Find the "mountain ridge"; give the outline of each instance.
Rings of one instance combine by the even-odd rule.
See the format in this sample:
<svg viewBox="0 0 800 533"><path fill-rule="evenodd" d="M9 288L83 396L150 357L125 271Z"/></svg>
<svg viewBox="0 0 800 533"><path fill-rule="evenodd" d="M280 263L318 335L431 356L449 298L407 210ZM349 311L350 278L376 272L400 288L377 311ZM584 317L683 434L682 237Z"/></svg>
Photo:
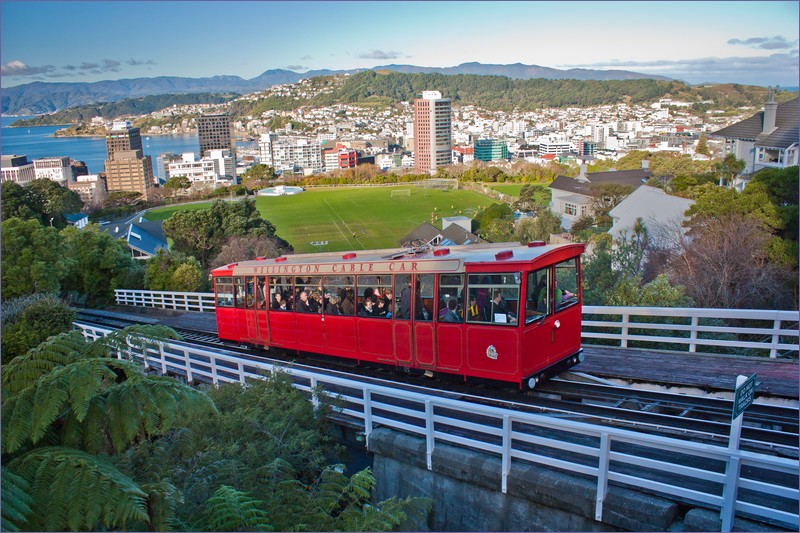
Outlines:
<svg viewBox="0 0 800 533"><path fill-rule="evenodd" d="M424 67L397 64L378 66L367 69L336 70L326 69L311 70L301 73L286 69L269 69L254 78L246 79L231 75L218 75L200 78L161 76L149 78L126 78L118 80L104 80L96 82L44 82L38 81L2 89L0 96L0 112L6 115L51 113L74 106L118 101L124 99L164 94L179 93L231 92L245 94L267 89L271 86L296 82L306 78L342 74L352 74L367 70L387 70L410 73L422 73L498 75L516 79L544 78L551 79L608 80L641 79L670 80L670 78L620 70L608 71L585 69L562 70L518 63L508 65L469 62L451 67Z"/></svg>

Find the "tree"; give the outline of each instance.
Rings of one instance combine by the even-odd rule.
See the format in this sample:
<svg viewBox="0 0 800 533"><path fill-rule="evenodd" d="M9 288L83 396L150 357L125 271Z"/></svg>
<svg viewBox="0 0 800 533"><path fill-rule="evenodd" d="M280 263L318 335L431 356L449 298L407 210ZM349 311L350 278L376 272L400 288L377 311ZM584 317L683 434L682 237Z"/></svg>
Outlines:
<svg viewBox="0 0 800 533"><path fill-rule="evenodd" d="M687 236L681 241L682 247L680 254L670 266L669 279L686 285L688 294L700 307L727 308L792 308L795 304L795 294L790 283L795 277L788 266L770 260L768 244L771 238L771 233L757 216L733 211L714 216L698 215L693 217Z"/></svg>
<svg viewBox="0 0 800 533"><path fill-rule="evenodd" d="M104 207L114 209L134 206L143 201L141 194L134 191L110 191L106 200Z"/></svg>
<svg viewBox="0 0 800 533"><path fill-rule="evenodd" d="M131 345L139 347L152 344L155 339L177 338L172 330L159 326L133 326L88 343L79 332L61 333L3 367L2 431L3 474L11 473L14 486L13 500L2 502L20 511L7 517L4 509L4 528L46 531L126 529L146 528L153 531L166 528L164 495L171 484L166 479L152 484L138 484L114 465L114 458L134 445L164 434L185 416L212 412L214 408L206 395L171 378L145 374L139 364L127 360ZM123 359L111 358L117 352L123 354Z"/></svg>
<svg viewBox="0 0 800 533"><path fill-rule="evenodd" d="M10 298L42 292L58 292L61 288L61 282L64 278L69 261L63 250L62 240L57 229L43 226L38 220L22 220L18 218L11 218L2 222L2 286L4 298Z"/></svg>
<svg viewBox="0 0 800 533"><path fill-rule="evenodd" d="M63 227L65 223L64 215L70 213L79 213L83 207L83 203L78 194L49 179L38 179L30 182L25 189L26 195L30 198L29 203L33 210L41 214L42 224L49 224L51 220L54 227Z"/></svg>
<svg viewBox="0 0 800 533"><path fill-rule="evenodd" d="M173 249L197 258L203 267L207 267L211 259L217 255L226 239L233 236L248 236L275 237L275 227L268 221L262 219L255 206L255 201L250 198L234 202L215 200L209 209L193 211L180 211L163 223L164 234L173 239Z"/></svg>
<svg viewBox="0 0 800 533"><path fill-rule="evenodd" d="M185 191L191 188L192 184L188 177L184 176L172 176L164 183L163 188L167 190L171 191L172 195L176 195L180 191Z"/></svg>
<svg viewBox="0 0 800 533"><path fill-rule="evenodd" d="M744 161L737 160L734 154L727 154L722 161L718 162L714 165L714 168L719 177L719 185L727 184L728 187L732 186L734 179L745 169L745 165Z"/></svg>
<svg viewBox="0 0 800 533"><path fill-rule="evenodd" d="M707 137L705 133L701 134L701 135L695 148L695 153L708 156L711 156L711 153L707 143Z"/></svg>
<svg viewBox="0 0 800 533"><path fill-rule="evenodd" d="M479 229L488 227L493 220L496 219L510 218L512 214L511 208L505 203L495 203L490 205L478 213L476 215L475 220L477 223Z"/></svg>
<svg viewBox="0 0 800 533"><path fill-rule="evenodd" d="M537 216L533 219L527 218L522 220L518 223L515 231L515 235L518 241L525 243L533 241L540 241L549 242L551 234L559 234L563 232L560 216L546 208L542 208L538 212Z"/></svg>
<svg viewBox="0 0 800 533"><path fill-rule="evenodd" d="M611 226L611 217L607 214L625 198L632 193L634 189L630 186L612 183L592 184L590 188L592 198L591 203L591 208L594 214L596 222L598 226Z"/></svg>
<svg viewBox="0 0 800 533"><path fill-rule="evenodd" d="M234 236L227 239L223 245L219 254L215 257L211 263L211 267L217 267L239 261L252 260L258 257L273 258L278 257L284 253L285 249L281 247L277 239L267 237L255 236Z"/></svg>
<svg viewBox="0 0 800 533"><path fill-rule="evenodd" d="M29 350L44 342L50 336L69 331L77 314L72 310L54 294L46 293L39 293L33 295L11 299L3 302L2 327L2 364L4 365L16 357L24 354Z"/></svg>
<svg viewBox="0 0 800 533"><path fill-rule="evenodd" d="M80 230L71 226L62 230L64 255L68 260L69 267L63 279L63 290L76 292L82 295L90 305L103 304L114 301L114 289L123 287L122 280L127 279L131 270L136 268L136 260L132 258L128 248L122 241L99 229L96 224L90 224Z"/></svg>
<svg viewBox="0 0 800 533"><path fill-rule="evenodd" d="M276 178L277 176L273 167L263 164L256 164L239 176L239 182L250 190L257 190L269 186L270 182Z"/></svg>
<svg viewBox="0 0 800 533"><path fill-rule="evenodd" d="M514 240L514 223L509 220L499 218L495 218L486 226L481 228L481 237L490 242L509 242Z"/></svg>
<svg viewBox="0 0 800 533"><path fill-rule="evenodd" d="M144 283L149 290L166 291L196 292L205 288L207 278L201 265L194 257L190 257L180 252L158 249L156 255L147 260Z"/></svg>
<svg viewBox="0 0 800 533"><path fill-rule="evenodd" d="M0 196L2 201L2 205L0 209L3 221L13 217L25 220L34 219L41 221L41 214L35 211L29 203L30 199L26 194L23 186L11 181L4 181L2 184L2 190Z"/></svg>

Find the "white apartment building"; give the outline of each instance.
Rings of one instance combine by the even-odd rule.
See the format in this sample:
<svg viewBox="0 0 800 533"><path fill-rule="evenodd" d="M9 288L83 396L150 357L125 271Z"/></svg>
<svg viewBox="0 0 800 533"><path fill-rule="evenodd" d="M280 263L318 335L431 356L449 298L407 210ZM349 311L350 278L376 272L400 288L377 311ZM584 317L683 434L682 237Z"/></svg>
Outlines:
<svg viewBox="0 0 800 533"><path fill-rule="evenodd" d="M207 156L203 158L217 161L217 167L219 174L219 180L235 183L237 174L236 173L236 162L235 158L228 149L213 149L208 151Z"/></svg>
<svg viewBox="0 0 800 533"><path fill-rule="evenodd" d="M194 153L183 153L181 161L168 164L168 170L170 178L174 177L183 176L187 177L192 185L201 188L210 187L214 188L219 180L219 171L218 160L209 158L205 158L197 160Z"/></svg>
<svg viewBox="0 0 800 533"><path fill-rule="evenodd" d="M334 170L339 168L339 150L326 150L324 153L324 167L326 171Z"/></svg>
<svg viewBox="0 0 800 533"><path fill-rule="evenodd" d="M56 182L63 186L67 186L72 177L72 171L69 157L64 156L60 157L50 157L35 159L33 162L36 179L48 179Z"/></svg>
<svg viewBox="0 0 800 533"><path fill-rule="evenodd" d="M72 191L78 194L82 201L87 205L99 204L106 198L107 192L106 179L96 174L85 175L77 176L75 182L69 182L67 186Z"/></svg>
<svg viewBox="0 0 800 533"><path fill-rule="evenodd" d="M319 141L305 138L283 138L271 133L260 136L259 147L262 163L269 165L278 170L284 170L293 171L297 169L302 169L306 172L319 173L323 171L322 149Z"/></svg>
<svg viewBox="0 0 800 533"><path fill-rule="evenodd" d="M11 181L23 186L27 185L32 181L36 179L35 171L33 163L28 162L26 155L15 155L2 155L0 162L0 175L2 182Z"/></svg>

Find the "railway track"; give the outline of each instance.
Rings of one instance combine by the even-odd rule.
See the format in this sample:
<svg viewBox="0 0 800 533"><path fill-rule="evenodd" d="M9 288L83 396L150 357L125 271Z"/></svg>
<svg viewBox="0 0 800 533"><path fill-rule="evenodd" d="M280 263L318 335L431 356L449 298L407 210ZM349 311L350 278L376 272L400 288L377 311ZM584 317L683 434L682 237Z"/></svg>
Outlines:
<svg viewBox="0 0 800 533"><path fill-rule="evenodd" d="M266 351L219 340L215 334L175 327L185 343L211 349L223 350L249 361L262 361L266 359L283 364L290 363L295 366L381 385L394 387L524 412L535 412L548 416L568 418L594 424L618 427L654 434L720 445L727 445L732 401L718 398L641 390L627 387L571 381L557 378L546 382L526 394L521 394L515 385L473 380L466 383L458 376L438 376L431 378L417 372L408 372L392 367L373 367L312 354L282 353L274 349ZM798 458L798 409L755 403L745 412L741 449L791 458ZM81 320L105 327L119 328L143 322L158 323L152 319L137 321L119 316L105 317L81 311Z"/></svg>

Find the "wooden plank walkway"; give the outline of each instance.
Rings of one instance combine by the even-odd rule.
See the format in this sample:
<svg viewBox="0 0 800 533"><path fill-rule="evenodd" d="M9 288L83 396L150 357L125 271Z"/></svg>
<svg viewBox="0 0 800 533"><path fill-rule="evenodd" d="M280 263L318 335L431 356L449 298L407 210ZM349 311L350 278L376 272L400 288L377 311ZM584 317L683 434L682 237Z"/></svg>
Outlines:
<svg viewBox="0 0 800 533"><path fill-rule="evenodd" d="M766 395L798 400L800 396L800 365L795 361L742 356L661 351L584 345L585 360L571 370L606 378L692 387L707 390L733 391L735 387L736 376L758 374L756 395ZM117 313L158 318L159 322L164 325L218 333L214 313L189 312L148 308L132 308L118 305L113 310Z"/></svg>

